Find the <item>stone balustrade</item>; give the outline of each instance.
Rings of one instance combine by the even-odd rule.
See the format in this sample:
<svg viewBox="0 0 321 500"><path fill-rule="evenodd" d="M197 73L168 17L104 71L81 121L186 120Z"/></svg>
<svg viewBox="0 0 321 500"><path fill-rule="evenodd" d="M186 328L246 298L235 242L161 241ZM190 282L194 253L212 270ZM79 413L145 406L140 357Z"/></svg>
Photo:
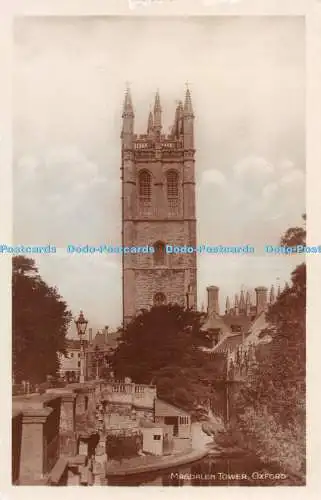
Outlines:
<svg viewBox="0 0 321 500"><path fill-rule="evenodd" d="M153 408L156 397L156 386L142 385L144 384L127 383L107 382L101 384L101 397L102 399L111 403L117 403L126 404L137 407Z"/></svg>

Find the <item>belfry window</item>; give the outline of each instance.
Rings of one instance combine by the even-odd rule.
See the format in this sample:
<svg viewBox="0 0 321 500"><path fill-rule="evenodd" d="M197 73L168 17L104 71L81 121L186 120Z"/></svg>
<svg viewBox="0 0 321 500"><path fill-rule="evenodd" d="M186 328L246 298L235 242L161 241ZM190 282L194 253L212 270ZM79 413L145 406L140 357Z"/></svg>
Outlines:
<svg viewBox="0 0 321 500"><path fill-rule="evenodd" d="M159 292L155 294L154 299L154 305L157 306L162 305L166 303L166 298L164 294L165 293Z"/></svg>
<svg viewBox="0 0 321 500"><path fill-rule="evenodd" d="M154 244L154 261L155 265L164 265L165 263L165 245L163 242L159 241Z"/></svg>
<svg viewBox="0 0 321 500"><path fill-rule="evenodd" d="M167 174L167 195L168 199L173 199L178 198L178 175L176 171L170 170Z"/></svg>
<svg viewBox="0 0 321 500"><path fill-rule="evenodd" d="M138 185L139 207L139 211L142 215L146 215L146 216L150 215L151 208L152 188L152 181L151 174L145 170L140 172L138 179Z"/></svg>
<svg viewBox="0 0 321 500"><path fill-rule="evenodd" d="M173 216L178 215L179 205L179 193L178 178L178 174L175 170L171 170L167 172L166 179L167 195L169 215Z"/></svg>
<svg viewBox="0 0 321 500"><path fill-rule="evenodd" d="M151 200L151 177L150 173L146 171L142 171L139 175L139 197L142 199L147 200Z"/></svg>

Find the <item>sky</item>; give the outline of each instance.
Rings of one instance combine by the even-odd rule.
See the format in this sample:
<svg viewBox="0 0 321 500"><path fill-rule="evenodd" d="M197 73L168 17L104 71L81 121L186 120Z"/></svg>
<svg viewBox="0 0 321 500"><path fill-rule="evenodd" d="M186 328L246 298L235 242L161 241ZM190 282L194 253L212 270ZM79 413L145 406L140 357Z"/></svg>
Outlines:
<svg viewBox="0 0 321 500"><path fill-rule="evenodd" d="M206 302L206 286L215 284L220 287L220 303L223 310L226 293L232 296L242 288L252 288L258 285L284 284L297 262L296 257L271 257L261 251L265 244L277 244L281 235L289 226L301 225L301 214L305 212L305 65L304 20L299 17L219 17L146 18L106 17L62 18L19 18L14 25L13 127L14 149L14 244L43 245L50 243L61 249L57 254L35 258L40 273L49 284L56 285L74 314L83 309L93 329L108 325L115 329L121 322L121 264L119 256L68 256L63 249L69 244L121 244L120 134L122 105L127 81L130 85L135 111L135 133L145 133L148 115L155 93L159 89L163 111L163 128L166 133L172 124L177 100L184 97L186 81L191 91L195 120L198 243L231 245L250 244L257 248L257 255L240 257L207 255L198 258L198 287L199 307Z"/></svg>

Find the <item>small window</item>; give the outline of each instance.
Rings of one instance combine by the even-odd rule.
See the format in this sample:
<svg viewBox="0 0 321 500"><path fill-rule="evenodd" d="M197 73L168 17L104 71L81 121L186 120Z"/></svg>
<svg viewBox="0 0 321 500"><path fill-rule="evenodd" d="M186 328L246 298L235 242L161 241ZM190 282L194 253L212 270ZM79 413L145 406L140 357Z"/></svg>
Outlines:
<svg viewBox="0 0 321 500"><path fill-rule="evenodd" d="M154 261L155 265L164 265L165 263L165 245L163 242L159 241L154 244Z"/></svg>
<svg viewBox="0 0 321 500"><path fill-rule="evenodd" d="M161 435L154 435L153 438L155 440L161 440Z"/></svg>
<svg viewBox="0 0 321 500"><path fill-rule="evenodd" d="M74 353L71 352L70 354L70 358L73 358Z"/></svg>
<svg viewBox="0 0 321 500"><path fill-rule="evenodd" d="M80 368L81 363L82 362L78 361L78 368Z"/></svg>

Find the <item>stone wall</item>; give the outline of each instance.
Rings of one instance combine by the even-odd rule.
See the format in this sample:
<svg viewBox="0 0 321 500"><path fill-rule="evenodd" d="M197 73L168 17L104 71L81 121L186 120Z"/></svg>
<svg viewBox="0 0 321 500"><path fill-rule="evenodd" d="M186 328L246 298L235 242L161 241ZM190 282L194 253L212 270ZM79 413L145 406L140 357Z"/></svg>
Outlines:
<svg viewBox="0 0 321 500"><path fill-rule="evenodd" d="M14 411L12 415L12 484L17 484L19 480L20 472L21 446L22 444L22 416L23 416L22 412Z"/></svg>

